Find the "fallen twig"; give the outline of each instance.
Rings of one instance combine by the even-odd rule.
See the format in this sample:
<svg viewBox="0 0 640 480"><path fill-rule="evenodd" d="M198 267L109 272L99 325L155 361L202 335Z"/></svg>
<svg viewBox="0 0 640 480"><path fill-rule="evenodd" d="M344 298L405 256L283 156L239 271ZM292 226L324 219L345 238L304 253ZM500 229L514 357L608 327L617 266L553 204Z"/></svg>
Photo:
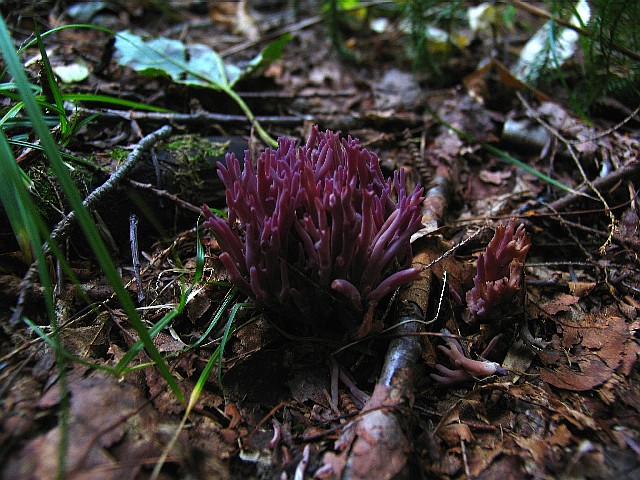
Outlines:
<svg viewBox="0 0 640 480"><path fill-rule="evenodd" d="M615 218L608 204L600 192L588 178L578 158L573 144L560 133L560 131L542 119L533 109L518 91L517 96L535 120L541 124L547 131L565 145L569 153L582 177L584 182L605 207L604 211L608 215L610 222L610 232L605 242L600 248L601 255L603 255L607 246L613 238L615 226Z"/></svg>
<svg viewBox="0 0 640 480"><path fill-rule="evenodd" d="M130 214L130 243L132 258L132 263L136 285L138 292L138 302L141 303L144 299L144 290L140 270L138 239L137 227L138 221L136 214Z"/></svg>
<svg viewBox="0 0 640 480"><path fill-rule="evenodd" d="M166 125L144 137L135 148L127 157L125 161L104 183L89 194L82 203L88 209L92 209L104 195L114 190L122 180L130 171L138 161L144 152L157 142L169 136L172 130L170 126ZM70 228L75 220L76 214L73 210L61 220L54 229L51 234L51 239L57 241L67 236Z"/></svg>
<svg viewBox="0 0 640 480"><path fill-rule="evenodd" d="M395 113L391 115L378 112L366 112L360 115L344 114L323 114L299 116L294 115L286 116L255 116L254 120L263 123L268 123L282 125L298 125L306 121L321 124L326 128L332 129L351 130L371 125L375 125L379 128L386 125L415 127L421 124L422 120L420 116L412 112ZM242 115L232 115L206 112L186 113L175 113L132 111L109 109L91 109L83 107L78 107L73 111L83 118L95 114L99 114L97 121L101 119L121 119L129 121L147 121L186 125L200 125L208 123L247 123L247 118Z"/></svg>
<svg viewBox="0 0 640 480"><path fill-rule="evenodd" d="M247 118L243 115L234 115L214 113L209 112L183 113L152 112L109 109L93 109L82 107L78 107L74 109L74 113L83 116L87 116L99 114L100 118L134 120L149 120L167 123L190 124L194 123L203 124L209 122L232 123L247 123ZM302 116L256 116L253 120L266 123L274 123L286 125L298 124L306 118Z"/></svg>
<svg viewBox="0 0 640 480"><path fill-rule="evenodd" d="M123 178L133 167L145 151L158 141L169 136L172 130L171 127L165 125L159 129L144 137L135 148L128 156L125 162L111 175L107 181L88 195L83 202L84 208L92 208L106 194L115 189ZM21 287L14 312L11 319L11 324L15 325L19 322L22 315L28 294L38 273L38 267L35 261L30 266L22 280ZM76 215L73 210L63 218L56 226L50 235L51 241L58 242L66 238L75 219ZM46 256L50 253L50 246L46 242L42 247Z"/></svg>
<svg viewBox="0 0 640 480"><path fill-rule="evenodd" d="M547 205L537 210L537 213L545 213L548 211L561 211L565 209L574 202L580 198L585 198L580 194L587 193L592 187L598 190L602 190L608 188L625 179L635 179L640 173L640 162L635 161L613 171L604 177L599 177L591 183L591 186L585 185L578 190L576 194L570 193Z"/></svg>
<svg viewBox="0 0 640 480"><path fill-rule="evenodd" d="M420 357L422 350L420 336L410 335L421 330L423 317L420 308L411 301L403 301L402 312L398 319L399 326L397 330L398 335L390 344L380 378L369 401L366 403L356 421L347 426L343 434L336 443L337 454L332 452L325 454L324 461L323 474L331 473L339 478L364 479L392 478L404 468L409 450L409 442L402 426L402 421L396 410L412 397L415 364Z"/></svg>
<svg viewBox="0 0 640 480"><path fill-rule="evenodd" d="M305 19L277 30L261 37L255 40L248 40L233 46L219 53L222 58L224 58L230 55L243 51L256 45L262 42L270 41L278 38L283 35L307 28L316 24L322 21L323 17L322 15L318 15Z"/></svg>
<svg viewBox="0 0 640 480"><path fill-rule="evenodd" d="M125 182L131 187L152 192L155 196L162 198L166 198L172 201L182 208L195 213L200 214L201 210L200 207L194 205L182 199L168 191L163 189L159 189L148 183L143 183L130 179L125 179Z"/></svg>

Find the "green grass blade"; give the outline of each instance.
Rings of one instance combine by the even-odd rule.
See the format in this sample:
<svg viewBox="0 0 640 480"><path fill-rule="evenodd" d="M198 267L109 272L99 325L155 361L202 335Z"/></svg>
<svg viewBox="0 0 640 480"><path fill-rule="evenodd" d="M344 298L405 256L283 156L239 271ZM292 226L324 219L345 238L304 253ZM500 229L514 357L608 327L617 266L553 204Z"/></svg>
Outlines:
<svg viewBox="0 0 640 480"><path fill-rule="evenodd" d="M62 93L62 99L73 102L91 102L111 104L123 107L129 109L162 113L175 113L171 110L146 104L129 100L105 95L84 93Z"/></svg>
<svg viewBox="0 0 640 480"><path fill-rule="evenodd" d="M89 361L81 357L72 354L65 350L63 346L51 336L44 332L41 327L36 324L27 317L23 317L22 320L31 330L56 352L73 363L77 363L88 367L92 369L100 370L114 374L115 372L113 367Z"/></svg>
<svg viewBox="0 0 640 480"><path fill-rule="evenodd" d="M87 24L69 24L56 27L41 33L41 37L44 38L57 32L68 29L87 29L99 31L115 36L116 32L108 28L95 25ZM38 41L35 38L24 44L18 51L18 54L34 45Z"/></svg>
<svg viewBox="0 0 640 480"><path fill-rule="evenodd" d="M496 155L503 161L509 164L511 164L531 174L545 182L569 193L582 196L593 199L595 199L589 195L577 191L548 176L505 152L489 144L481 143L482 148Z"/></svg>
<svg viewBox="0 0 640 480"><path fill-rule="evenodd" d="M32 253L36 260L41 284L43 289L46 308L50 320L53 333L53 339L59 340L59 332L53 300L53 288L46 261L44 249L42 247L44 238L48 237L44 223L23 181L21 171L16 162L3 131L0 129L0 199L20 246L24 253L30 257ZM56 350L56 362L59 370L61 390L62 394L60 412L60 427L61 435L56 477L62 479L64 475L68 443L68 396L66 392L66 369L64 359ZM0 51L4 51L6 40L2 30L4 24L0 21Z"/></svg>
<svg viewBox="0 0 640 480"><path fill-rule="evenodd" d="M550 177L503 151L489 144L483 142L479 142L474 136L460 130L456 128L437 115L435 112L432 112L437 121L455 133L464 140L470 143L478 143L485 150L496 155L500 160L517 167L529 173L547 183L569 193L593 199L593 197L573 189Z"/></svg>
<svg viewBox="0 0 640 480"><path fill-rule="evenodd" d="M189 400L181 421L156 464L150 478L154 479L158 477L162 468L169 454L172 450L178 438L180 433L183 429L192 410L197 403L209 377L213 368L217 361L221 365L222 359L222 355L226 341L224 338L221 344L207 362L196 383L190 395ZM234 322L236 307L230 315L225 332L228 337L228 333L231 329L231 326ZM222 307L217 311L221 314L226 311L226 307ZM219 375L219 381L221 385L220 373ZM235 306L237 307L241 305L241 304Z"/></svg>
<svg viewBox="0 0 640 480"><path fill-rule="evenodd" d="M207 339L211 332L215 327L218 323L223 314L234 300L237 298L238 291L236 287L232 287L226 295L222 303L214 315L207 328L200 338L193 344L188 348L191 349L196 348Z"/></svg>
<svg viewBox="0 0 640 480"><path fill-rule="evenodd" d="M59 116L60 128L63 137L67 135L68 123L64 109L64 103L49 60L39 29L36 22L36 30L35 32L37 41L41 56L43 66L42 71L43 69L47 82L48 88L53 98L54 103L57 108L56 110Z"/></svg>
<svg viewBox="0 0 640 480"><path fill-rule="evenodd" d="M80 165L95 171L101 170L105 173L108 173L105 167L103 167L97 163L87 159L80 157L75 156L69 153L61 152L62 157L72 163ZM44 151L42 146L31 142L13 138L8 140L9 144L19 146L25 148L32 148L40 151Z"/></svg>
<svg viewBox="0 0 640 480"><path fill-rule="evenodd" d="M239 310L245 307L252 306L252 304L247 302L248 303L238 303L233 306L223 333L220 344L216 349L213 355L213 357L217 359L218 363L218 369L217 376L219 385L222 389L222 366L224 350L229 339L235 330L235 318Z"/></svg>
<svg viewBox="0 0 640 480"><path fill-rule="evenodd" d="M202 278L204 274L205 255L203 246L200 240L200 230L197 224L196 229L196 266L193 284L198 283Z"/></svg>
<svg viewBox="0 0 640 480"><path fill-rule="evenodd" d="M184 300L185 296L184 292L181 296L181 300L180 304L170 311L165 314L161 319L148 330L148 336L153 339L158 333L174 320L177 316L181 314L184 308L185 302ZM123 356L114 369L117 374L121 374L145 345L141 338L133 344Z"/></svg>
<svg viewBox="0 0 640 480"><path fill-rule="evenodd" d="M14 92L15 92L17 87L16 86L15 82L3 82L5 83L0 83L0 94L7 95L11 95L13 91ZM32 89L34 90L34 93L38 93L41 91L41 87L39 85L31 84L30 84ZM16 98L18 98L17 95Z"/></svg>
<svg viewBox="0 0 640 480"><path fill-rule="evenodd" d="M3 129L4 125L11 120L13 120L23 108L23 102L18 102L7 110L6 112L0 120L0 129Z"/></svg>
<svg viewBox="0 0 640 480"><path fill-rule="evenodd" d="M184 396L164 359L158 351L149 335L136 310L133 301L125 289L121 279L101 238L93 222L89 213L82 203L82 199L61 157L56 144L46 124L42 119L42 113L39 108L19 59L16 53L3 17L0 16L0 46L6 65L14 80L24 103L25 109L33 123L33 127L46 153L52 168L72 208L76 214L78 222L85 236L101 267L114 290L122 306L133 326L143 342L148 353L154 361L173 392L181 402L185 401Z"/></svg>

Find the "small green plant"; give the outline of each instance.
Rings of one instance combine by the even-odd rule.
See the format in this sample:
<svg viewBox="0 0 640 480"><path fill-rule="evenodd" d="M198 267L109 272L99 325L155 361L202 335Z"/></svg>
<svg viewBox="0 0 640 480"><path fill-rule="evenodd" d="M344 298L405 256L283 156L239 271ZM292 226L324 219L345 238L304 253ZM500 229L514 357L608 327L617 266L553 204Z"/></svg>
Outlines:
<svg viewBox="0 0 640 480"><path fill-rule="evenodd" d="M281 56L285 45L291 38L287 34L265 47L262 52L242 67L224 62L218 53L207 46L200 44L188 45L180 41L164 37L154 38L144 38L129 32L118 32L115 45L119 63L148 76L167 76L177 83L221 91L234 100L254 127L264 142L271 146L277 145L256 119L249 107L233 88L240 79L270 63Z"/></svg>
<svg viewBox="0 0 640 480"><path fill-rule="evenodd" d="M42 66L50 96L45 95L40 86L29 82L3 17L0 15L0 49L6 70L1 77L0 94L7 99L7 106L0 121L0 200L25 259L35 259L32 268L36 271L43 290L48 327L23 316L18 308L14 317L27 325L55 352L62 395L59 419L62 436L58 451L57 478L65 478L69 404L66 386L66 364L70 361L109 371L115 375L122 375L129 370L131 362L143 348L164 378L177 399L186 405L186 400L164 357L154 344L153 337L183 311L192 288L201 279L204 257L201 247L198 256L194 283L184 290L179 304L150 328L144 324L93 221L73 178L73 166L64 161L60 148L73 138L79 127L65 112L64 102L73 97L60 92L46 57L42 36L37 35L37 41L44 60ZM49 269L49 260L52 256L72 283L80 285L63 252L53 237L33 197L31 179L18 163L12 147L30 145L41 151L59 187L59 194L74 213L85 239L113 290L120 305L140 339L113 367L100 364L72 355L63 347L55 304L53 282ZM85 297L87 304L91 306L89 299ZM222 317L217 315L215 321Z"/></svg>
<svg viewBox="0 0 640 480"><path fill-rule="evenodd" d="M461 0L449 1L444 2L440 0L406 0L402 2L403 15L406 20L408 28L407 42L407 52L415 70L421 70L425 69L437 76L442 76L443 59L447 57L454 48L452 31L455 21L460 19L464 11ZM443 32L443 40L435 37L436 28ZM433 48L434 41L443 44L440 48Z"/></svg>
<svg viewBox="0 0 640 480"><path fill-rule="evenodd" d="M605 95L612 95L628 102L630 98L640 101L640 60L640 29L637 22L640 17L640 2L624 2L608 0L593 0L591 3L594 10L593 22L591 27L592 37L583 42L586 62L583 80L576 88L576 96L581 94L583 105L588 106ZM636 53L636 57L632 58L618 47L622 47L626 50Z"/></svg>
<svg viewBox="0 0 640 480"><path fill-rule="evenodd" d="M510 0L516 9L528 11L546 20L542 27L530 38L514 68L514 73L524 80L545 89L559 85L565 90L567 98L575 110L585 115L593 105L607 95L624 98L625 102L632 98L636 103L640 98L640 30L636 21L640 16L640 3L609 0L546 0L542 6L535 6L519 0ZM582 55L575 55L581 50Z"/></svg>
<svg viewBox="0 0 640 480"><path fill-rule="evenodd" d="M99 263L110 282L123 308L127 313L149 354L155 361L178 398L184 400L183 395L163 358L159 353L141 320L129 295L126 291L119 275L88 211L83 205L81 196L72 178L67 165L63 162L59 151L60 147L52 135L33 90L33 86L28 81L3 18L0 16L0 48L7 68L12 77L17 94L43 150L69 204L76 214L78 222ZM48 231L23 180L24 174L16 162L13 152L3 130L0 130L0 147L3 151L0 157L0 187L2 203L16 236L20 236L25 229L28 233L29 246L36 260L41 282L46 292L45 296L53 332L57 330L51 285L46 259L47 254L50 250L62 264L67 272L71 272L65 258ZM120 365L116 370L121 372L127 365Z"/></svg>
<svg viewBox="0 0 640 480"><path fill-rule="evenodd" d="M328 35L334 48L336 49L339 55L345 59L354 59L354 54L345 47L343 35L341 34L340 27L345 18L344 16L345 12L353 11L360 7L358 0L323 0L321 9L323 14Z"/></svg>
<svg viewBox="0 0 640 480"><path fill-rule="evenodd" d="M109 153L110 157L117 161L119 163L123 162L127 157L129 153L127 150L121 147L117 147Z"/></svg>

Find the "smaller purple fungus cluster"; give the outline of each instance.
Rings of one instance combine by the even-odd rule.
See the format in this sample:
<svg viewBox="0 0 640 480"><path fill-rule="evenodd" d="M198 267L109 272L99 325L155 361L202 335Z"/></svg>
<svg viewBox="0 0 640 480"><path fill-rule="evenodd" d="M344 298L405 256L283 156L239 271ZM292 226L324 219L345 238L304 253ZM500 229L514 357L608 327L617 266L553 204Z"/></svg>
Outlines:
<svg viewBox="0 0 640 480"><path fill-rule="evenodd" d="M488 245L485 252L481 253L477 261L477 273L474 279L474 286L466 295L468 309L473 319L487 318L496 313L495 310L501 308L510 309L510 303L522 288L524 263L531 244L530 236L526 231L522 223L516 228L515 219L511 218L507 225L497 225L494 236Z"/></svg>
<svg viewBox="0 0 640 480"><path fill-rule="evenodd" d="M496 326L511 318L521 310L522 306L518 293L524 293L524 262L531 245L530 236L522 224L516 227L515 219L511 218L507 225L498 225L485 251L479 255L473 288L466 293L468 315L465 319L470 322L478 321L483 322L493 321ZM490 353L503 334L495 336L490 342L477 360L468 358L462 346L446 328L441 331L446 345L437 346L448 358L453 369L440 364L434 365L435 372L430 375L435 382L442 385L453 385L492 375L506 375L507 373L499 364L482 358Z"/></svg>
<svg viewBox="0 0 640 480"><path fill-rule="evenodd" d="M330 131L322 132L314 126L306 144L297 148L292 139L280 138L277 149L266 149L259 158L255 169L249 152L245 153L243 170L234 154L227 154L226 165L218 164L218 173L226 188L226 197L229 213L226 220L216 216L204 204L205 226L211 229L221 248L220 260L227 270L231 282L250 297L304 327L317 331L333 326L335 319L355 338L365 336L378 326L373 314L379 302L398 287L419 278L421 269L408 267L411 261L410 237L421 227L422 188L417 186L411 195L407 193L404 170L397 170L392 179L384 179L376 154L360 147L358 139L349 137L345 139Z"/></svg>

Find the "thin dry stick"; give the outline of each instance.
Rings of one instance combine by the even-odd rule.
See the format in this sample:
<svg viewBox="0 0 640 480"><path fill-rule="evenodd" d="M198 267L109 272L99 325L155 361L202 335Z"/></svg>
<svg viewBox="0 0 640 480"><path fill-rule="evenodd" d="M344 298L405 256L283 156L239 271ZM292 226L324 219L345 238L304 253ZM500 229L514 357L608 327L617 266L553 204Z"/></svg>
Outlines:
<svg viewBox="0 0 640 480"><path fill-rule="evenodd" d="M424 319L430 298L431 290L430 286L431 278L427 271L430 267L452 253L458 247L467 242L463 242L429 263L423 262L425 255L419 253L414 260L414 265L422 267L425 277L401 293L401 308L396 323L399 327L396 333L399 337L390 344L389 348L379 383L390 382L397 371L411 366L415 355L420 355L422 350L421 342L415 340L420 336L415 333L422 333L425 327ZM446 212L450 193L452 189L451 184L452 180L449 176L439 175L434 179L433 184L427 191L423 211L423 219L427 218L433 231L441 225ZM405 322L409 319L422 321ZM419 153L424 157L424 150ZM422 158L420 163L425 163Z"/></svg>
<svg viewBox="0 0 640 480"><path fill-rule="evenodd" d="M601 255L604 255L606 247L611 243L615 229L615 218L608 204L600 192L588 178L578 158L574 148L570 141L563 136L558 130L546 122L536 114L532 108L520 93L516 92L518 97L528 111L531 116L551 134L561 141L565 145L581 175L584 182L589 188L598 198L603 205L610 221L609 234L603 245L600 246L599 251Z"/></svg>
<svg viewBox="0 0 640 480"><path fill-rule="evenodd" d="M583 253L587 259L593 263L595 263L595 260L589 251L584 247L580 241L575 235L572 230L559 212L548 205L546 206L557 215L553 218L556 218L559 223L564 227L568 234Z"/></svg>
<svg viewBox="0 0 640 480"><path fill-rule="evenodd" d="M577 145L597 140L605 136L618 130L636 116L640 111L640 104L635 110L617 124L591 137L579 140L570 141L569 143L572 145Z"/></svg>
<svg viewBox="0 0 640 480"><path fill-rule="evenodd" d="M315 24L320 23L323 19L323 15L316 15L287 26L260 38L256 40L248 40L233 46L219 53L222 58L245 50L265 41L276 39L283 35L304 29L312 26Z"/></svg>
<svg viewBox="0 0 640 480"><path fill-rule="evenodd" d="M276 39L283 35L292 33L298 31L303 30L323 21L324 17L323 15L318 15L304 19L290 25L285 26L275 31L269 33L255 40L248 40L233 46L219 53L222 58L240 52L264 42ZM390 3L386 0L380 0L382 1L360 2L359 1L356 7L349 7L344 10L348 11L388 3Z"/></svg>
<svg viewBox="0 0 640 480"><path fill-rule="evenodd" d="M488 228L487 226L483 226L478 230L465 239L456 244L438 257L422 267L423 272L424 271L430 268L455 252L459 248L463 246Z"/></svg>
<svg viewBox="0 0 640 480"><path fill-rule="evenodd" d="M364 126L374 124L378 127L385 123L415 127L422 124L422 117L412 112L403 112L387 119L382 119L374 113L360 115L340 114L292 115L255 116L254 120L262 124L267 123L282 125L298 125L306 120L323 125L327 128L350 130ZM81 114L83 118L98 113L99 117L96 121L105 120L120 119L130 121L140 121L159 122L173 124L191 124L200 125L210 123L231 123L246 124L247 120L244 115L233 115L205 112L185 113L129 111L109 109L91 109L79 107L73 111L77 114Z"/></svg>
<svg viewBox="0 0 640 480"><path fill-rule="evenodd" d="M132 263L136 285L138 292L138 303L142 302L144 299L144 290L140 270L138 238L137 228L138 222L136 214L130 214L130 245L132 257Z"/></svg>
<svg viewBox="0 0 640 480"><path fill-rule="evenodd" d="M467 479L471 479L470 469L469 467L466 449L466 445L465 441L461 436L460 438L460 446L462 455L465 474ZM458 424L462 425L462 423L459 419Z"/></svg>
<svg viewBox="0 0 640 480"><path fill-rule="evenodd" d="M606 177L601 177L593 181L593 186L598 190L608 188L626 179L635 178L640 174L640 162L635 161L616 170L610 173ZM576 194L570 193L556 200L537 213L542 213L546 210L552 208L558 211L562 211L579 198L583 198ZM585 193L590 189L586 184L577 191L577 193ZM568 214L568 211L563 214Z"/></svg>
<svg viewBox="0 0 640 480"><path fill-rule="evenodd" d="M94 207L102 197L114 190L139 160L144 152L157 142L169 136L172 130L170 126L166 125L144 137L135 148L127 157L125 161L101 186L97 188L88 195L83 202L85 208L90 209ZM60 221L51 234L51 238L56 241L68 235L71 226L75 220L76 214L73 210L65 218Z"/></svg>
<svg viewBox="0 0 640 480"><path fill-rule="evenodd" d="M122 119L130 121L135 120L149 120L169 123L190 124L196 123L203 124L216 122L225 123L246 123L247 119L245 115L233 115L205 112L187 113L157 112L129 111L110 109L91 109L83 107L77 107L74 112L83 116L88 116L96 114L100 114L100 119ZM305 120L305 116L279 116L256 116L254 120L263 123L271 123L285 125L296 125Z"/></svg>
<svg viewBox="0 0 640 480"><path fill-rule="evenodd" d="M148 183L143 183L130 179L125 179L125 182L132 187L143 190L151 191L155 196L166 198L176 203L180 207L186 210L199 214L201 213L201 209L198 207L180 198L176 195L162 189L159 189Z"/></svg>
<svg viewBox="0 0 640 480"><path fill-rule="evenodd" d="M123 178L133 167L140 158L143 152L149 148L158 141L169 136L172 130L171 127L165 125L159 129L144 137L135 148L128 156L126 160L110 177L107 181L88 195L83 202L84 208L91 208L106 194L115 189ZM36 262L33 262L22 280L21 287L14 312L11 319L11 323L15 325L19 322L22 315L28 294L38 273L38 267ZM61 220L54 229L51 234L51 240L57 242L66 238L75 219L76 215L73 210ZM50 253L50 247L46 242L42 247L46 256Z"/></svg>

